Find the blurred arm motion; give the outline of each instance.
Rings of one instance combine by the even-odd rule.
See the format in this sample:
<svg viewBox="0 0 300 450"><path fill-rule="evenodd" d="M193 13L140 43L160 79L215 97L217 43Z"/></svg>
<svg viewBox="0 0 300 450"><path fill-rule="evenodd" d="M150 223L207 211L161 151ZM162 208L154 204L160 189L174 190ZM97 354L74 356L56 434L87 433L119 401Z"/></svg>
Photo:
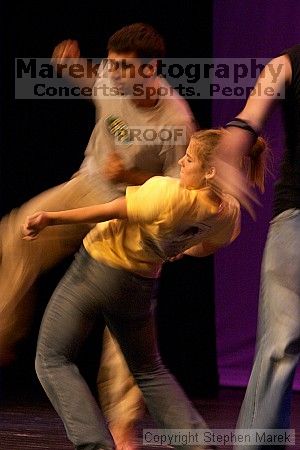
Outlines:
<svg viewBox="0 0 300 450"><path fill-rule="evenodd" d="M126 219L127 215L126 200L124 196L108 203L73 209L71 210L50 212L42 211L27 217L25 222L22 227L23 239L28 240L36 239L39 233L47 226L72 224L85 223L102 222L113 219Z"/></svg>
<svg viewBox="0 0 300 450"><path fill-rule="evenodd" d="M250 187L247 179L242 170L240 162L242 157L247 157L251 148L255 142L259 133L278 100L284 97L285 87L291 80L291 65L289 59L285 54L272 60L267 64L258 78L254 89L248 99L244 108L236 118L240 124L231 125L235 120L229 123L226 128L230 131L221 141L219 147L216 160L217 174L216 178L223 191L232 194L247 210L254 217L252 202L258 203L256 196Z"/></svg>

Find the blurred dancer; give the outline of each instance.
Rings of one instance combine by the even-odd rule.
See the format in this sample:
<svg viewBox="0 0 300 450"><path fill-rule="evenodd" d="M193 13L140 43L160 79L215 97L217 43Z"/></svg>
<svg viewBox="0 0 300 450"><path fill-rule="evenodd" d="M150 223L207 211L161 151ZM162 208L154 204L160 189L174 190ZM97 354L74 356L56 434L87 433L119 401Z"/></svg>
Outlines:
<svg viewBox="0 0 300 450"><path fill-rule="evenodd" d="M206 424L189 402L182 390L162 364L156 343L153 307L153 289L163 261L185 251L196 256L205 256L231 242L239 234L240 216L239 203L231 196L221 192L214 182L215 169L211 164L212 156L220 138L226 131L208 130L194 134L185 155L180 161L180 180L168 177L154 177L139 187L127 187L126 196L105 204L61 212L39 212L27 218L23 231L26 239L36 239L45 227L62 224L100 222L85 238L83 245L70 268L53 294L42 322L38 343L36 362L37 374L47 394L63 421L69 438L76 449L113 449L114 444L100 411L76 367L76 356L98 315L102 313L110 330L114 335L142 392L149 411L161 426L168 429L207 429ZM259 140L255 146L260 152L264 150L264 142ZM193 446L198 449L212 448L201 444ZM174 447L185 448L182 443Z"/></svg>
<svg viewBox="0 0 300 450"><path fill-rule="evenodd" d="M222 142L216 164L220 168L218 181L224 189L233 193L252 214L252 202L255 198L242 174L239 170L238 162L242 155L247 155L252 144L273 109L279 98L283 113L286 138L286 146L281 168L280 179L276 182L273 212L264 253L261 272L261 282L256 355L251 375L237 425L238 429L288 429L290 425L292 386L296 367L300 357L300 264L299 253L300 231L300 64L300 45L296 45L269 62L257 80L256 89L248 99L244 109L228 126L229 133ZM252 450L274 448L264 445L246 446ZM264 97L260 92L269 92ZM274 73L279 74L274 81Z"/></svg>
<svg viewBox="0 0 300 450"><path fill-rule="evenodd" d="M96 78L86 78L81 82L84 87L92 86L98 94L93 97L97 115L97 121L89 141L81 167L71 180L34 198L2 219L0 224L1 254L0 281L0 364L7 364L13 359L15 344L26 335L30 322L33 304L31 289L38 275L78 249L83 238L90 229L92 224L78 224L47 228L39 239L30 243L20 239L20 227L26 216L38 210L59 210L81 207L110 201L124 194L127 185L139 185L154 175L178 176L177 161L185 152L190 135L195 128L192 114L186 102L176 94L159 96L159 87L169 88L168 83L156 75L156 59L164 56L165 50L163 38L150 26L139 23L124 27L111 36L108 42L108 60L101 65ZM118 433L125 436L130 433L132 423L141 411L139 404L141 396L129 373L120 353L107 334L106 338L111 346L108 351L116 359L110 362L118 367L118 378L107 382L105 367L103 371L104 379L99 378L99 383L105 382L108 389L102 390L108 394L111 390L114 401L104 402L107 407L105 411L112 428L117 428ZM147 141L143 139L128 141L128 132L131 126L134 130L159 129L181 130L181 139ZM66 40L57 46L53 54L53 64L78 62L86 66L86 61L81 59L77 41ZM117 412L120 401L127 409L126 415ZM132 92L137 81L139 85L139 96L135 97ZM131 385L127 403L123 398L129 385ZM109 87L111 95L104 94L104 87ZM119 421L115 427L113 420L117 416ZM138 75L141 65L143 69L142 76ZM133 65L136 72L132 75Z"/></svg>

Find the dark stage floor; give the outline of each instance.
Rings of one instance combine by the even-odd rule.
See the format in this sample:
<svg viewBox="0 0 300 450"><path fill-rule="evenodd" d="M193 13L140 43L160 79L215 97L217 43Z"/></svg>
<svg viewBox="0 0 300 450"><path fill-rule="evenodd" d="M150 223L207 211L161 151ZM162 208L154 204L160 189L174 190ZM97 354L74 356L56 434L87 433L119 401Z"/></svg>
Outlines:
<svg viewBox="0 0 300 450"><path fill-rule="evenodd" d="M60 450L67 450L72 448L65 435L64 429L59 418L46 399L42 398L33 400L31 399L14 399L10 398L2 405L0 413L0 450L31 450L36 449L45 450L49 449ZM234 427L244 391L241 389L231 389L221 388L217 398L201 400L196 400L195 404L212 429L229 429ZM300 450L300 392L294 394L293 409L293 418L292 427L296 429L296 446L290 447L296 450ZM155 428L155 424L148 416L143 421L139 423L138 432L139 437L141 437L143 428ZM147 447L144 450L153 450L154 447ZM221 447L229 450L231 446ZM141 446L141 439L138 444ZM156 447L156 450L160 448L165 447Z"/></svg>

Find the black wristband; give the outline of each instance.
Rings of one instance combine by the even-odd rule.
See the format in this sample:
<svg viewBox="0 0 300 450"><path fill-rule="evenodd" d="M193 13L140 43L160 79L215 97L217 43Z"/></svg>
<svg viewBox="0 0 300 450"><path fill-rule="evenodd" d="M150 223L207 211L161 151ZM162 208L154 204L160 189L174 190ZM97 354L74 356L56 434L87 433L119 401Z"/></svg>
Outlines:
<svg viewBox="0 0 300 450"><path fill-rule="evenodd" d="M248 123L248 122L242 119L238 118L234 118L232 121L228 122L225 126L225 128L230 127L237 127L249 132L257 139L258 138L258 134Z"/></svg>

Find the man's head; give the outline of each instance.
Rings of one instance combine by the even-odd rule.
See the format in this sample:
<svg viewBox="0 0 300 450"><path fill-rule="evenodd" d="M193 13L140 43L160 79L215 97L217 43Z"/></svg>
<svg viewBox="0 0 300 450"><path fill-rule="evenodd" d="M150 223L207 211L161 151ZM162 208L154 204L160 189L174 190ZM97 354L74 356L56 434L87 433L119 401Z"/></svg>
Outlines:
<svg viewBox="0 0 300 450"><path fill-rule="evenodd" d="M141 23L137 23L123 27L112 35L108 42L108 64L110 76L115 86L124 94L131 96L139 101L150 98L151 102L156 101L157 94L153 86L155 82L157 66L157 59L163 57L165 53L165 46L163 38L160 35L152 26Z"/></svg>
<svg viewBox="0 0 300 450"><path fill-rule="evenodd" d="M125 26L117 31L109 38L107 47L108 53L111 52L122 54L134 54L136 58L142 59L145 63L150 61L153 59L163 58L165 55L165 45L164 40L160 34L150 25L142 23L136 23Z"/></svg>

